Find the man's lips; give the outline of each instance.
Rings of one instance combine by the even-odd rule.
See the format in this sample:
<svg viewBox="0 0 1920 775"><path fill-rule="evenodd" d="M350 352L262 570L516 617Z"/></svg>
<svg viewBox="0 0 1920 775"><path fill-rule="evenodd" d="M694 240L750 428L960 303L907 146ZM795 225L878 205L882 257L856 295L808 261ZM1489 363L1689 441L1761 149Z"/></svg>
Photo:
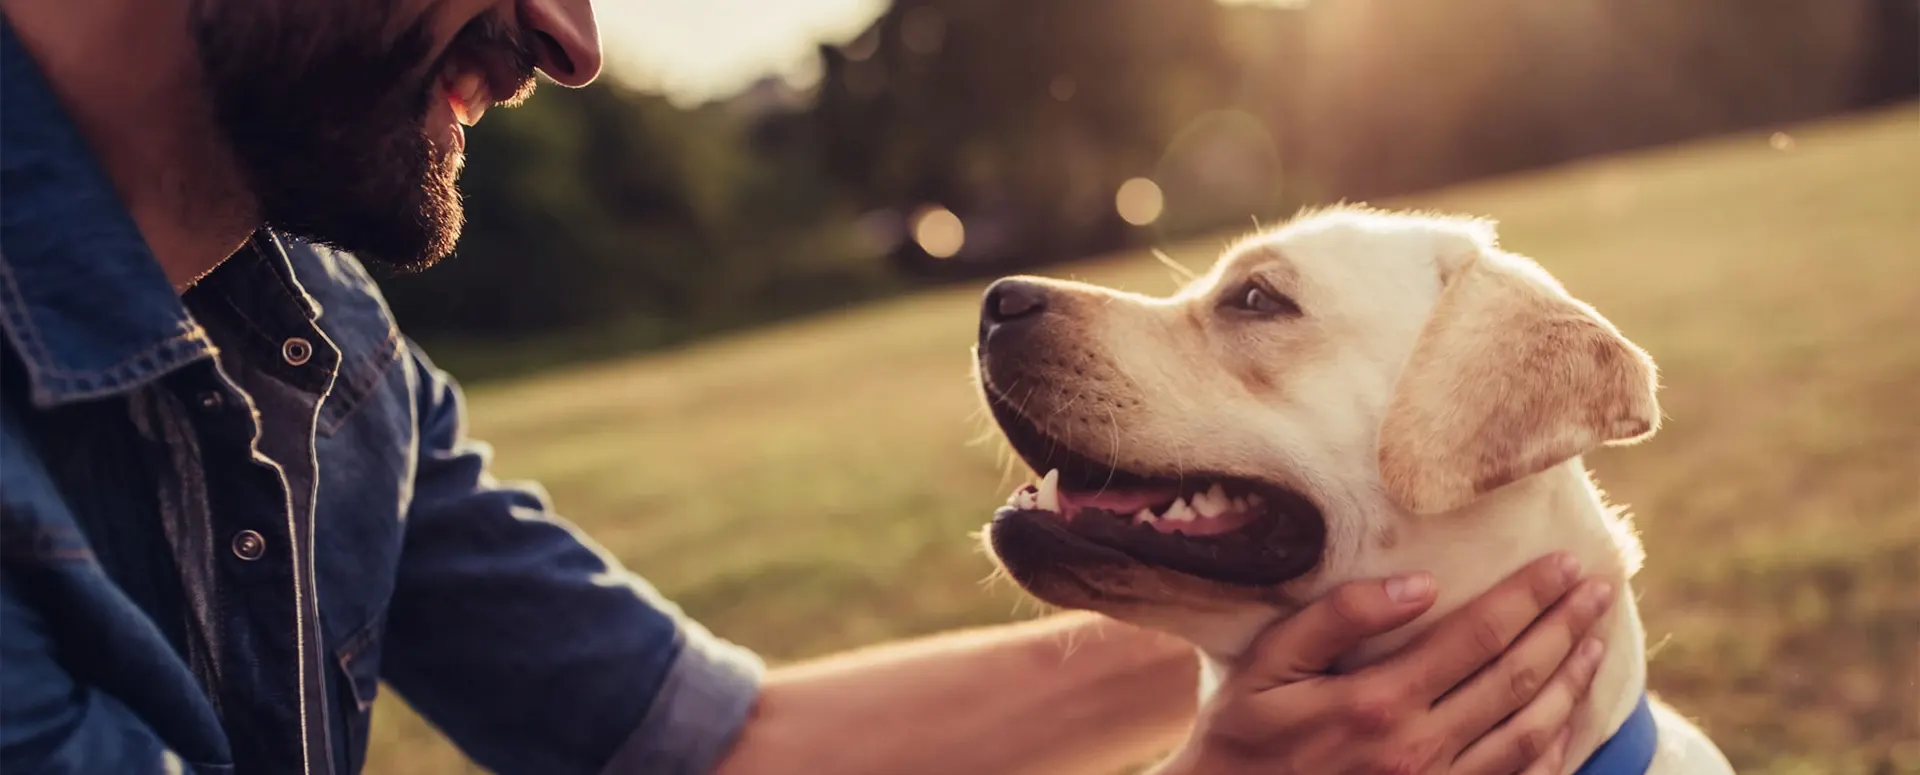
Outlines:
<svg viewBox="0 0 1920 775"><path fill-rule="evenodd" d="M514 29L490 17L483 17L472 22L458 35L440 61L435 80L436 87L448 102L456 121L465 126L474 126L489 108L496 104L514 105L532 92L538 55L537 42L529 31Z"/></svg>
<svg viewBox="0 0 1920 775"><path fill-rule="evenodd" d="M461 125L470 126L476 125L492 103L489 86L484 75L474 72L443 72L438 85L452 109L455 118Z"/></svg>
<svg viewBox="0 0 1920 775"><path fill-rule="evenodd" d="M456 119L463 125L470 126L477 124L488 108L501 101L515 101L528 91L532 80L531 72L507 63L490 63L481 58L461 56L449 58L439 73L436 84L451 106Z"/></svg>

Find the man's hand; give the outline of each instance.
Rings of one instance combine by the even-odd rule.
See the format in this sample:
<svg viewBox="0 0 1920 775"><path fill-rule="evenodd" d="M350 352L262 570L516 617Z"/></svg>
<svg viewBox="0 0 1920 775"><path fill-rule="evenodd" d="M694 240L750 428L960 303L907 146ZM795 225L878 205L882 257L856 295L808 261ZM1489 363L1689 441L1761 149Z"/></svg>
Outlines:
<svg viewBox="0 0 1920 775"><path fill-rule="evenodd" d="M1577 561L1558 555L1534 562L1439 623L1415 643L1381 663L1347 675L1328 674L1337 657L1367 639L1415 620L1436 599L1430 578L1422 574L1346 584L1264 635L1204 708L1186 746L1160 771L1161 775L1368 775L1545 775L1564 771L1570 716L1586 694L1601 658L1602 645L1585 634L1612 601L1611 585L1598 581L1579 582Z"/></svg>

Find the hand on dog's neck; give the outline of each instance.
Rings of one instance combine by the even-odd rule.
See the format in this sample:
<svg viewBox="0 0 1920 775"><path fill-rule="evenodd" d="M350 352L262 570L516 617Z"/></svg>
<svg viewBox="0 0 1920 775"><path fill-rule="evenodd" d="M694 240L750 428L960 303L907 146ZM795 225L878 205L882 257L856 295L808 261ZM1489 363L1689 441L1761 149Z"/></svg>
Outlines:
<svg viewBox="0 0 1920 775"><path fill-rule="evenodd" d="M1479 560L1510 573L1533 559L1554 551L1570 551L1580 562L1584 573L1606 579L1613 585L1614 602L1589 634L1602 640L1607 650L1587 698L1577 709L1566 769L1571 774L1624 723L1646 689L1645 636L1629 582L1641 563L1641 547L1628 522L1606 505L1579 457L1568 462L1483 499L1473 510L1487 509L1486 517L1523 525L1511 547L1487 547ZM1492 585L1490 580L1463 592L1469 596ZM1443 591L1452 580L1440 578Z"/></svg>
<svg viewBox="0 0 1920 775"><path fill-rule="evenodd" d="M1611 581L1616 600L1590 633L1608 647L1589 695L1579 709L1570 745L1567 772L1572 773L1625 721L1645 689L1645 653L1644 634L1628 583L1639 562L1639 546L1630 529L1605 506L1578 458L1487 495L1456 514L1405 517L1390 547L1371 546L1361 551L1365 565L1350 575L1355 578L1381 576L1420 568L1434 573L1441 596L1429 613L1414 623L1364 644L1339 666L1351 671L1377 662L1430 628L1435 622L1529 562L1556 551L1570 551L1581 563L1584 573ZM1208 673L1202 677L1208 692L1235 655L1210 654L1202 650Z"/></svg>

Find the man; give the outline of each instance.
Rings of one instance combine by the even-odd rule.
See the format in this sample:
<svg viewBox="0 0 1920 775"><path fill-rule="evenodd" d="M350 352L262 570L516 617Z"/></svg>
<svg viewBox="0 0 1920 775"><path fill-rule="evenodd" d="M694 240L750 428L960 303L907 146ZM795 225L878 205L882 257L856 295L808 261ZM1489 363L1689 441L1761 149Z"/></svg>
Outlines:
<svg viewBox="0 0 1920 775"><path fill-rule="evenodd" d="M458 388L395 325L357 257L400 269L421 269L450 252L462 221L454 181L462 162L463 126L530 93L536 68L567 87L592 81L602 61L588 0L0 0L0 197L0 409L0 771L12 773L353 773L363 765L374 693L384 679L482 766L504 773L1060 773L1104 771L1186 741L1166 772L1469 773L1559 772L1555 737L1592 676L1594 654L1569 657L1599 611L1574 594L1575 570L1547 558L1494 590L1393 662L1349 676L1325 675L1335 656L1360 638L1410 621L1435 600L1425 576L1351 584L1277 629L1194 724L1194 660L1178 643L1091 616L1066 616L895 645L774 671L695 624L550 511L539 490L496 483L483 445L466 437Z"/></svg>

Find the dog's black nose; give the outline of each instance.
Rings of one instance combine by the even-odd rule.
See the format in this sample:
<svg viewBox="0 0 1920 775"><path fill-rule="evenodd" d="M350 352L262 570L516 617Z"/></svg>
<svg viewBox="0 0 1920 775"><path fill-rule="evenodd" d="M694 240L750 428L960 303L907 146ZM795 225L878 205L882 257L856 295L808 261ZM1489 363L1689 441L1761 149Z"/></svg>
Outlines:
<svg viewBox="0 0 1920 775"><path fill-rule="evenodd" d="M1037 316L1046 309L1046 289L1035 282L1016 278L1007 278L998 281L990 286L985 295L982 314L982 325L999 325Z"/></svg>

